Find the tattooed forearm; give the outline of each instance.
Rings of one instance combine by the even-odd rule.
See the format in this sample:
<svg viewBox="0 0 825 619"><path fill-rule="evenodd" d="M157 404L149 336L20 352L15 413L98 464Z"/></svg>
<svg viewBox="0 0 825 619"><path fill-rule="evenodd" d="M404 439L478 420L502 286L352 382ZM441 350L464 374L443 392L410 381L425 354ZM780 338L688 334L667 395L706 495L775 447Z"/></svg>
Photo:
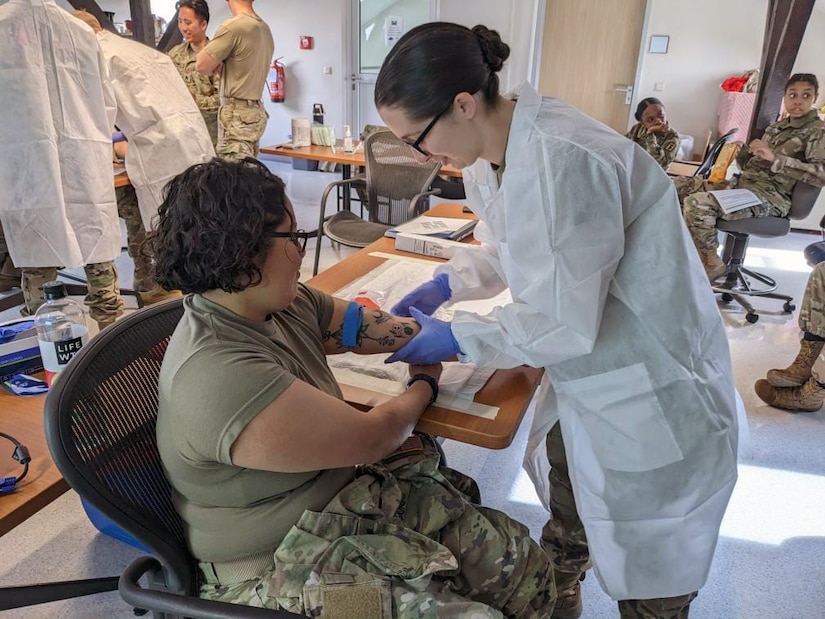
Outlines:
<svg viewBox="0 0 825 619"><path fill-rule="evenodd" d="M394 316L381 310L365 309L360 327L356 336L356 345L354 349L359 353L368 354L384 353L396 351L410 341L421 329L413 319ZM348 350L343 344L343 326L325 331L322 336L325 343L330 343L334 346L343 350Z"/></svg>

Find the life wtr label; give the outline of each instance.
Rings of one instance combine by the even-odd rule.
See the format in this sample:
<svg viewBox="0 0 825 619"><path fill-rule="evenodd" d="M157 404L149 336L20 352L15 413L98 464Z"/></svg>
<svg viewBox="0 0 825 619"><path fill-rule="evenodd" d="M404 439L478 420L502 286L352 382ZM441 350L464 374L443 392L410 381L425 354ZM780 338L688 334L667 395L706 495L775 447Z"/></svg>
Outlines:
<svg viewBox="0 0 825 619"><path fill-rule="evenodd" d="M82 335L68 340L53 342L39 341L43 366L46 371L53 372L60 372L72 358L82 347L86 341L86 333Z"/></svg>

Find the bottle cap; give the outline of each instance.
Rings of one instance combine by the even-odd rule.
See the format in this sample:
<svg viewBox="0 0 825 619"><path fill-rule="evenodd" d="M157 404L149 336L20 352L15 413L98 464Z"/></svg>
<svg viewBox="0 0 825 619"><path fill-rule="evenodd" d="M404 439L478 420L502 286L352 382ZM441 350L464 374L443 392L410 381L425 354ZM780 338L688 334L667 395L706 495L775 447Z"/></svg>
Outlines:
<svg viewBox="0 0 825 619"><path fill-rule="evenodd" d="M46 300L53 300L67 297L64 283L61 281L51 281L44 284L43 287L44 296Z"/></svg>

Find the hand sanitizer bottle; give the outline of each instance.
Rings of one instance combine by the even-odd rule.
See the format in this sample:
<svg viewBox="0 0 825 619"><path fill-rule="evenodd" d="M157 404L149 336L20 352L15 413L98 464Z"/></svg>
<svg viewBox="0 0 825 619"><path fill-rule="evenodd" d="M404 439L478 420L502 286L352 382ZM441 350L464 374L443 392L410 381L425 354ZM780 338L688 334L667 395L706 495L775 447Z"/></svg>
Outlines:
<svg viewBox="0 0 825 619"><path fill-rule="evenodd" d="M343 150L346 152L353 152L354 149L351 131L349 125L344 125L345 134L343 146Z"/></svg>

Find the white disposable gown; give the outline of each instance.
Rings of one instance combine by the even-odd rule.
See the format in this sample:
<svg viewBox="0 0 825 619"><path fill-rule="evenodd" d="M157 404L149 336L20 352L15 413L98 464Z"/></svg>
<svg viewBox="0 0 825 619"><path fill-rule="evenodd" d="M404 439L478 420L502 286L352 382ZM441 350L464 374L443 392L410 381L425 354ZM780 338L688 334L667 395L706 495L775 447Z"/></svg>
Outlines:
<svg viewBox="0 0 825 619"><path fill-rule="evenodd" d="M126 136L129 142L125 163L127 173L136 192L144 226L149 229L163 198L163 190L170 180L194 164L209 161L215 154L209 134L199 109L169 57L145 45L125 39L110 32L98 32L98 39L107 63L117 105L116 125Z"/></svg>
<svg viewBox="0 0 825 619"><path fill-rule="evenodd" d="M121 238L113 184L111 130L114 114L114 100L105 75L105 64L94 36L87 26L56 5L53 0L9 0L0 4L0 180L0 216L12 259L18 267L73 267L112 260L120 254Z"/></svg>
<svg viewBox="0 0 825 619"><path fill-rule="evenodd" d="M722 518L737 477L737 419L729 349L721 318L696 251L684 225L673 185L647 153L609 128L556 99L542 99L531 87L522 87L510 130L501 187L491 166L482 160L464 171L468 202L481 221L475 232L483 241L483 251L463 252L437 270L447 273L454 300L488 297L509 286L514 301L483 316L457 311L451 327L466 360L503 369L521 364L545 368L548 380L537 396L535 420L525 464L545 503L547 498L545 434L560 419L577 508L584 524L595 572L604 590L616 600L674 597L700 589L707 578Z"/></svg>

